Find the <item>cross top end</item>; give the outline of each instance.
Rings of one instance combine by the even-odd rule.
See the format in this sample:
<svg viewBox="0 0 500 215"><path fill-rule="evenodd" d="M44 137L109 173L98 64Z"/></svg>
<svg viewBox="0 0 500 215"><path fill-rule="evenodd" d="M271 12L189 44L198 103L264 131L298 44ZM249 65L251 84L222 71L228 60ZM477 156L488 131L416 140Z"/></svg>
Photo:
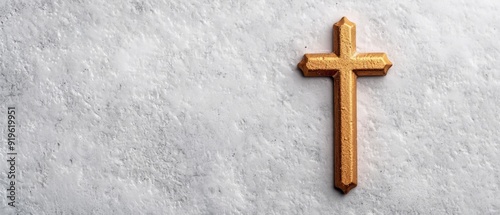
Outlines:
<svg viewBox="0 0 500 215"><path fill-rule="evenodd" d="M338 71L352 71L358 76L386 76L388 69L393 65L385 53L356 53L356 25L345 17L344 17L334 24L333 43L333 53L309 54L305 54L302 60L298 65L298 68L300 68L305 76L335 76Z"/></svg>

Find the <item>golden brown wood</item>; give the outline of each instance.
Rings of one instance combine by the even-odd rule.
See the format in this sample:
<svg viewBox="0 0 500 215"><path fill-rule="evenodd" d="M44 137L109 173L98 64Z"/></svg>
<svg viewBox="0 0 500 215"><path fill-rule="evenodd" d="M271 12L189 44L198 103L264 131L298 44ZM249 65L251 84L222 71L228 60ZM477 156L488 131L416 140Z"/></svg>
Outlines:
<svg viewBox="0 0 500 215"><path fill-rule="evenodd" d="M334 44L333 53L315 54L305 54L298 66L303 72L304 76L330 76L334 78L334 85L333 89L334 99L334 186L346 194L357 185L357 139L356 135L357 131L356 108L356 80L358 76L384 76L392 65L385 53L356 53L356 31L354 23L344 17L338 22L334 24Z"/></svg>

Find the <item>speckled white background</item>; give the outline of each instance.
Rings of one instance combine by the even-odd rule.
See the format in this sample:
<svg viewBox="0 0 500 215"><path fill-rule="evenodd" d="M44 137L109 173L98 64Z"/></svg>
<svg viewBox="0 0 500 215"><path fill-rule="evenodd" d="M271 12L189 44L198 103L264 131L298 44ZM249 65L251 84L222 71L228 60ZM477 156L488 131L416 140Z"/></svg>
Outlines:
<svg viewBox="0 0 500 215"><path fill-rule="evenodd" d="M407 3L392 0L376 1L175 1L52 1L34 0L14 1L2 0L0 4L0 91L2 144L0 148L0 159L6 161L6 107L13 104L18 110L18 202L14 211L6 205L6 162L1 162L0 199L2 214L350 214L438 214L449 213L472 214L500 214L500 110L500 82L499 1L414 1ZM332 188L333 149L332 80L328 78L304 78L296 66L304 53L331 52L332 27L344 15L357 24L358 52L385 51L394 64L386 77L360 78L358 82L358 138L359 186L344 196Z"/></svg>

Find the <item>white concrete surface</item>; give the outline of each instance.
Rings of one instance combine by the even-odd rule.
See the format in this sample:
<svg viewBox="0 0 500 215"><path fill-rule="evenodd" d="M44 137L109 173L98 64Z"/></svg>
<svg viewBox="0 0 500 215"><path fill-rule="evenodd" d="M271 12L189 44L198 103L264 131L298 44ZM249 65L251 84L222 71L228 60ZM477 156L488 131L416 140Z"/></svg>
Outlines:
<svg viewBox="0 0 500 215"><path fill-rule="evenodd" d="M2 214L395 214L500 214L500 82L499 1L343 1L103 1L2 0L0 4L0 96L2 143L0 147L0 159L6 161L6 107L14 104L18 110L18 188L16 208L6 206L7 162L1 162L0 199ZM328 78L304 78L296 66L304 53L331 52L332 24L345 16L357 24L357 43L359 52L385 51L394 64L386 77L360 78L358 82L358 152L359 186L345 196L333 189L333 152L332 80Z"/></svg>

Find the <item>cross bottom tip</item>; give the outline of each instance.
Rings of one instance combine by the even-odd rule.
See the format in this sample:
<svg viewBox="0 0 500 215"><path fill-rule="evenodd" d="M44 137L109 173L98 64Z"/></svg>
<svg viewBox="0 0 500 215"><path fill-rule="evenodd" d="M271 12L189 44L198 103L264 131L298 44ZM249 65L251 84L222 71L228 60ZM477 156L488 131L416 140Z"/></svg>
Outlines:
<svg viewBox="0 0 500 215"><path fill-rule="evenodd" d="M335 184L335 188L339 190L344 194L346 194L352 189L356 187L357 185L357 184L353 182L349 184L339 183Z"/></svg>

